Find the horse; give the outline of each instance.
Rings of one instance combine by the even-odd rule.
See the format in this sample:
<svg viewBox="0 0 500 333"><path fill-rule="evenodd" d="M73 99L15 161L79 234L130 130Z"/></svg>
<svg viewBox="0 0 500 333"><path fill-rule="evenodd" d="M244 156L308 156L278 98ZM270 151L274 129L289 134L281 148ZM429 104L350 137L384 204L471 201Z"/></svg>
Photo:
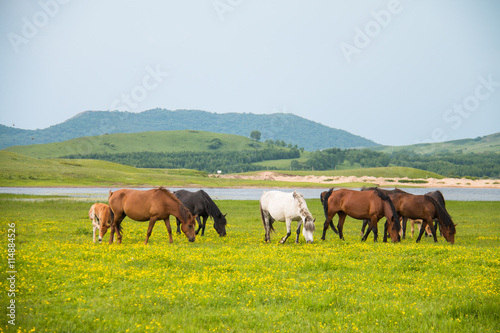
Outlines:
<svg viewBox="0 0 500 333"><path fill-rule="evenodd" d="M427 224L430 228L435 242L437 242L436 233L432 221L437 218L440 229L447 242L454 243L454 236L456 233L456 229L451 217L444 207L432 196L427 194L423 195L415 195L399 190L394 193L389 195L393 202L398 213L406 218L423 220L419 235L416 241L419 242L425 231Z"/></svg>
<svg viewBox="0 0 500 333"><path fill-rule="evenodd" d="M181 229L191 243L195 241L195 218L187 208L168 190L162 187L157 188L145 191L128 189L123 189L112 192L110 191L108 201L114 216L111 226L111 233L109 243L113 243L113 237L116 230L117 234L117 243L121 243L122 238L121 231L121 222L127 216L132 219L138 221L149 221L147 235L144 244L146 245L157 220L164 220L165 225L169 234L169 242L173 244L172 233L169 218L171 214L181 221Z"/></svg>
<svg viewBox="0 0 500 333"><path fill-rule="evenodd" d="M412 239L414 235L415 224L417 224L419 228L419 231L422 227L422 223L423 221L419 219L417 220L410 219L411 231L411 235ZM431 229L429 225L428 224L425 228L425 234L427 238L427 236L431 236L433 235ZM434 228L436 229L436 225Z"/></svg>
<svg viewBox="0 0 500 333"><path fill-rule="evenodd" d="M339 221L337 227L340 239L344 240L343 231L343 226L346 216L348 215L356 219L370 219L371 223L370 227L365 235L362 239L362 242L366 240L371 229L375 227L380 219L385 216L389 222L389 232L394 243L400 241L399 234L399 218L397 214L390 198L378 189L370 191L359 191L344 189L335 190L332 188L325 194L323 202L323 206L326 218L323 230L322 240L325 240L326 233L332 220L335 215L339 215Z"/></svg>
<svg viewBox="0 0 500 333"><path fill-rule="evenodd" d="M204 236L206 222L209 216L213 218L214 222L214 228L221 237L226 235L226 215L223 215L215 203L205 191L201 190L194 192L184 190L174 191L174 194L193 215L197 215L196 219L199 226L195 233L198 235L201 228L201 236ZM177 218L177 233L180 234L180 222ZM204 218L202 223L200 217Z"/></svg>
<svg viewBox="0 0 500 333"><path fill-rule="evenodd" d="M96 203L91 206L88 213L89 217L92 221L93 231L93 242L96 243L96 230L99 229L99 234L98 236L99 242L102 242L102 237L106 234L107 230L110 226L112 221L112 212L110 208L107 204L101 203Z"/></svg>
<svg viewBox="0 0 500 333"><path fill-rule="evenodd" d="M277 191L269 191L263 193L260 199L260 212L265 231L265 241L270 242L270 232L275 231L273 227L274 220L286 222L287 234L281 239L279 243L284 244L291 234L291 221L298 221L295 243L299 243L300 227L303 224L303 233L307 243L313 243L313 234L315 230L314 219L309 211L305 200L301 194L295 191L288 193Z"/></svg>

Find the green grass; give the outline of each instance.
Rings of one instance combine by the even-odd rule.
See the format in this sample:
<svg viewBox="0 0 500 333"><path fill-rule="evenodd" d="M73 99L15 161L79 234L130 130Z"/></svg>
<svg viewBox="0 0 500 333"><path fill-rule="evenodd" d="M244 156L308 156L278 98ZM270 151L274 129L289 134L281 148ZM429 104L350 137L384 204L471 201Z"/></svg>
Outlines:
<svg viewBox="0 0 500 333"><path fill-rule="evenodd" d="M293 243L293 237L284 246L276 243L285 233L284 223L278 223L270 244L263 243L264 234L257 201L216 201L221 210L228 215L227 237L221 239L209 225L204 237L197 237L196 243L189 243L185 236L174 235L174 243L169 245L164 223L158 223L147 246L142 245L148 224L125 220L122 245L94 244L87 212L92 203L52 198L48 200L28 200L11 195L0 196L0 231L6 236L9 222L16 224L16 327L10 327L3 316L0 331L113 332L163 332L174 331L197 332L223 331L242 332L332 332L337 331L390 332L434 331L439 332L498 332L500 328L500 202L448 202L447 206L457 225L456 243L450 246L441 237L436 245L427 237L419 245L410 239L398 244L360 242L360 222L348 218L345 225L345 241L341 241L330 230L325 241L319 240L323 218L319 200L307 200L310 209L316 220L315 244ZM6 273L4 268L0 274L0 302L5 308L8 301ZM6 259L8 237L0 237L0 243Z"/></svg>
<svg viewBox="0 0 500 333"><path fill-rule="evenodd" d="M39 159L0 150L0 186L87 186L108 187L131 186L156 186L185 187L189 186L204 187L254 186L263 187L328 187L328 184L322 184L294 182L295 183L260 180L226 179L209 177L206 173L194 170L174 169L141 169L103 161L91 160ZM427 177L442 178L441 176L428 172L411 168L395 167L388 168L375 168L329 171L304 171L284 172L288 174L306 175L313 174L317 175L336 176L364 175L376 177L399 177L420 178ZM359 185L355 183L335 185L355 187ZM369 182L360 185L370 186Z"/></svg>
<svg viewBox="0 0 500 333"><path fill-rule="evenodd" d="M78 138L56 143L9 147L3 150L37 158L57 158L69 155L97 153L108 153L113 154L117 153L140 152L180 152L189 151L193 152L208 151L212 151L209 147L211 139L221 139L222 145L216 150L221 152L260 149L267 146L264 143L258 142L243 136L215 133L200 131L182 130L184 131L163 131L145 132L128 134L122 133Z"/></svg>
<svg viewBox="0 0 500 333"><path fill-rule="evenodd" d="M360 177L364 176L373 177L383 177L387 178L398 177L407 177L411 179L420 178L432 178L441 179L445 177L435 173L418 169L406 167L396 167L391 167L365 168L336 170L316 171L308 170L310 171L281 171L281 173L304 176L308 175L325 176L335 177L342 176L351 176ZM254 174L257 172L250 172L247 174Z"/></svg>
<svg viewBox="0 0 500 333"><path fill-rule="evenodd" d="M438 153L444 153L448 152L453 153L458 152L469 153L500 152L500 133L496 133L489 135L472 139L466 139L435 143L418 144L405 146L379 146L371 148L370 149L387 153L402 151L410 151L421 154Z"/></svg>

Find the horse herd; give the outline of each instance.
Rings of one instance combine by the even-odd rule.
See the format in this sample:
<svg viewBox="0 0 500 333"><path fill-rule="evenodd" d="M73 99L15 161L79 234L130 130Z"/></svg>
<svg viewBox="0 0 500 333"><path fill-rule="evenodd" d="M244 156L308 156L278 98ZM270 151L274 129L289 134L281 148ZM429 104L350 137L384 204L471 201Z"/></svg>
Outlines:
<svg viewBox="0 0 500 333"><path fill-rule="evenodd" d="M406 219L421 220L422 225L417 240L418 243L427 228L437 243L436 231L438 226L443 237L453 245L456 231L455 226L445 207L445 200L440 191L431 192L424 195L414 195L398 189L388 190L377 188L364 188L360 191L334 188L321 193L320 198L324 209L325 220L321 239L324 240L329 227L343 240L343 227L346 216L363 221L362 233L364 233L362 241L366 240L372 230L374 234L374 242L378 237L378 221L385 217L384 232L384 241L387 241L387 233L393 242L399 242L402 234L405 239ZM203 189L196 192L181 190L172 192L162 187L144 191L125 189L109 192L108 204L96 203L89 209L89 217L92 221L93 229L93 241L96 241L96 231L99 230L99 243L110 228L109 244L113 243L115 232L117 244L122 242L121 223L126 216L137 221L150 221L144 245L147 243L157 220L163 220L168 231L170 244L173 242L169 218L171 214L177 219L177 234L183 232L190 242L194 242L199 232L204 235L207 218L211 217L214 221L214 228L221 237L226 235L226 217ZM291 221L298 221L295 243L298 243L301 228L307 243L312 243L315 229L315 221L308 209L305 199L300 193L295 192L267 191L260 198L260 211L265 233L265 241L269 243L274 221L286 222L287 234L279 241L284 244L291 234ZM336 214L339 218L337 228L332 222ZM367 233L363 232L368 225Z"/></svg>

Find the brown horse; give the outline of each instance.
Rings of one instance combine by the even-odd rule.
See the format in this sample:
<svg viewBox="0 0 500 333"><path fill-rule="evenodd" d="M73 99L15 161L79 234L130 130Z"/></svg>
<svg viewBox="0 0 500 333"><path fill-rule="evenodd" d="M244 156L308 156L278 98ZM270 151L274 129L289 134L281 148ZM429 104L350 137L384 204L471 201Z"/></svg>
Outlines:
<svg viewBox="0 0 500 333"><path fill-rule="evenodd" d="M144 243L146 245L157 220L164 220L167 229L169 234L169 243L173 242L169 216L172 215L181 221L181 229L191 243L195 241L195 218L183 204L169 191L162 187L154 189L145 191L126 189L122 189L114 192L110 192L108 200L114 215L113 222L111 226L110 245L113 241L114 232L117 231L117 243L121 243L122 238L121 231L121 222L127 216L132 219L138 221L149 221L149 225L146 239Z"/></svg>
<svg viewBox="0 0 500 333"><path fill-rule="evenodd" d="M399 242L399 233L400 227L399 222L399 218L389 197L377 189L364 192L345 189L341 189L334 191L331 188L325 195L323 199L323 206L326 218L323 231L322 240L325 240L326 232L334 216L338 213L339 219L337 227L340 239L344 240L343 233L343 225L347 215L353 218L362 220L365 219L370 219L371 223L368 231L362 239L364 242L372 228L376 227L379 220L385 216L389 224L389 233L393 242Z"/></svg>
<svg viewBox="0 0 500 333"><path fill-rule="evenodd" d="M453 244L456 231L455 226L449 214L446 210L436 199L429 195L415 195L399 190L389 195L395 206L396 210L400 215L410 219L419 219L423 220L419 235L416 241L420 242L421 238L425 232L426 226L429 226L433 235L434 242L437 242L437 239L435 229L432 223L433 219L437 219L439 224L440 230L447 241Z"/></svg>
<svg viewBox="0 0 500 333"><path fill-rule="evenodd" d="M100 243L101 241L110 226L112 222L112 212L109 206L103 203L94 203L91 207L88 213L89 217L92 221L93 229L93 242L96 243L96 230L99 230L98 238Z"/></svg>

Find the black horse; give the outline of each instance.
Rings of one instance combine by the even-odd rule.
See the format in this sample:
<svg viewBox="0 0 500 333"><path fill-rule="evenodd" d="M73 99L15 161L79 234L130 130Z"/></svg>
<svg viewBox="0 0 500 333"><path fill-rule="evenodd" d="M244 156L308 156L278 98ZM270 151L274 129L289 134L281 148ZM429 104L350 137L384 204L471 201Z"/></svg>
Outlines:
<svg viewBox="0 0 500 333"><path fill-rule="evenodd" d="M192 192L184 190L174 191L174 194L193 215L197 215L196 219L199 226L195 234L198 234L201 228L202 232L201 234L203 237L205 230L206 222L209 216L213 218L214 222L214 228L220 236L226 236L226 226L227 222L225 216L221 213L219 209L207 193L202 190L196 192ZM177 233L180 233L180 221L177 219ZM200 217L203 217L203 224L201 221Z"/></svg>

